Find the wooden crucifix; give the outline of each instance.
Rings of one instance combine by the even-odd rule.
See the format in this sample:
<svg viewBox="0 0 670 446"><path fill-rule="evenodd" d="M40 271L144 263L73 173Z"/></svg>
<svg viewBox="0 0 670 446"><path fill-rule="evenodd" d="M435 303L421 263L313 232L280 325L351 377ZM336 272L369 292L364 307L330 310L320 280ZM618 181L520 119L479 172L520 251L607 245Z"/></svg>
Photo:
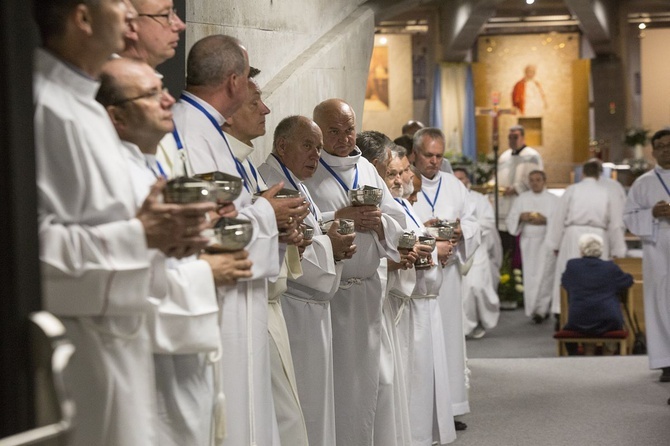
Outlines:
<svg viewBox="0 0 670 446"><path fill-rule="evenodd" d="M489 116L493 118L492 127L492 142L494 157L493 174L494 172L494 202L496 226L498 229L499 217L499 195L498 172L499 142L499 116L505 114L515 115L517 108L503 109L499 109L500 96L500 92L493 92L492 95L493 108L476 108L476 116Z"/></svg>

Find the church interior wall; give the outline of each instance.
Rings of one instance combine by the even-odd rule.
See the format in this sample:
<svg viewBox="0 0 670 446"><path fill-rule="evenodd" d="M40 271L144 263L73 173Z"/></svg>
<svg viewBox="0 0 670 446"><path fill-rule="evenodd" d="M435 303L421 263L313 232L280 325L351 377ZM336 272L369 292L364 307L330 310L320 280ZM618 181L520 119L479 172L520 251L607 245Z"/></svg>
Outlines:
<svg viewBox="0 0 670 446"><path fill-rule="evenodd" d="M267 134L254 142L257 149L252 155L253 162L262 162L271 151L272 133L281 119L289 115L300 114L311 117L314 106L324 99L339 97L351 103L357 113L359 129L362 122L363 101L374 32L374 18L372 10L364 6L365 0L316 0L305 2L301 0L263 1L245 2L208 0L204 1L186 1L186 52L199 39L211 34L222 33L237 37L248 49L250 64L262 70L257 78L263 91L263 99L272 112L266 119Z"/></svg>
<svg viewBox="0 0 670 446"><path fill-rule="evenodd" d="M400 136L402 126L409 120L413 118L413 101L412 42L411 35L407 34L375 35L375 46L381 48L386 47L388 54L386 67L375 67L372 62L368 82L368 86L364 108L362 130L378 130L393 139ZM379 72L386 69L388 94L381 93L382 98L378 97L376 92L370 93L370 91L375 89L375 82L379 88L384 88L383 79L376 79L375 71Z"/></svg>
<svg viewBox="0 0 670 446"><path fill-rule="evenodd" d="M569 181L569 174L573 166L572 154L574 142L571 116L573 112L572 85L572 63L579 58L580 40L578 33L553 33L500 36L483 36L479 38L477 59L481 67L474 71L476 95L475 99L477 107L491 107L492 92L500 92L500 109L512 109L512 91L516 82L523 78L525 66L536 65L535 80L540 84L546 100L543 107L541 98L533 99L540 104L533 110L526 110L526 114L504 115L500 118L499 145L501 152L507 148L508 128L522 122L527 128L527 144L537 149L542 155L549 182L564 183ZM477 117L477 137L478 153L490 153L492 145L489 117Z"/></svg>
<svg viewBox="0 0 670 446"><path fill-rule="evenodd" d="M670 72L670 61L668 57L668 42L670 42L670 29L666 28L645 30L644 37L640 39L641 83L641 123L643 127L653 132L666 127L670 126ZM651 149L649 144L646 149L646 156L650 159Z"/></svg>

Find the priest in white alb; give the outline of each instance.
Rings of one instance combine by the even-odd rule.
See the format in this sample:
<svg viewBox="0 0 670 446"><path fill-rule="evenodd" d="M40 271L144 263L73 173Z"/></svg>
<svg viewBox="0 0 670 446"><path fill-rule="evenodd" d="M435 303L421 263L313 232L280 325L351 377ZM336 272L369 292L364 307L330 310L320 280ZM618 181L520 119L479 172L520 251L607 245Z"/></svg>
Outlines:
<svg viewBox="0 0 670 446"><path fill-rule="evenodd" d="M582 181L568 187L559 202L554 215L548 224L546 240L547 247L556 255L556 264L552 294L552 305L551 309L554 314L560 314L560 291L561 277L569 260L581 256L578 244L578 240L581 235L587 233L594 233L601 236L604 241L602 259L625 256L626 247L621 226L614 213L615 208L608 190L598 183L599 171L599 164L595 161L587 161L583 166L583 177Z"/></svg>
<svg viewBox="0 0 670 446"><path fill-rule="evenodd" d="M553 287L543 286L544 282L554 283L555 255L547 247L545 243L548 222L553 218L560 201L558 197L545 189L546 176L543 171L537 170L529 173L529 182L531 189L519 195L509 212L506 224L511 235L521 235L520 244L523 261L523 267L524 307L526 316L532 318L535 323L541 323L550 315L551 293L546 291Z"/></svg>
<svg viewBox="0 0 670 446"><path fill-rule="evenodd" d="M469 262L460 265L463 276L462 285L464 304L464 335L477 339L483 337L487 330L494 328L498 322L500 314L500 302L497 289L502 261L502 250L501 241L496 226L494 210L487 196L471 189L471 185L469 175L466 169L458 167L452 172L469 190L471 199L475 205L475 216L481 228L481 243Z"/></svg>
<svg viewBox="0 0 670 446"><path fill-rule="evenodd" d="M463 312L461 272L458 263L467 263L479 245L481 236L479 225L474 217L475 207L465 186L452 174L440 171L441 162L445 151L445 140L442 132L435 128L427 128L418 131L415 135L412 156L415 166L422 176L422 189L414 206L415 212L427 226L433 225L437 219L458 222L457 229L451 241L437 241L438 258L442 267L443 282L437 299L442 313L452 406L454 416L463 415L470 411L467 391L469 370L467 368L463 324ZM464 423L459 421L456 428L465 429Z"/></svg>
<svg viewBox="0 0 670 446"><path fill-rule="evenodd" d="M60 318L76 350L65 373L66 384L77 407L76 428L69 439L72 445L135 446L158 444L155 431L155 398L151 346L146 318L152 308L147 298L151 276L150 248L180 256L187 256L202 249L207 241L197 234L205 227L204 213L213 208L209 203L183 207L158 203L164 181L156 181L141 208L136 206L124 150L104 108L94 98L99 86L97 79L106 59L123 48L124 36L134 15L124 2L108 3L74 3L43 1L35 10L44 48L36 49L34 69L35 142L37 174L40 253L44 308ZM106 20L86 21L86 17L104 15ZM54 27L54 20L63 20Z"/></svg>
<svg viewBox="0 0 670 446"><path fill-rule="evenodd" d="M339 223L334 221L326 233L321 232L322 215L303 182L313 176L319 163L320 153L323 146L321 130L311 119L301 116L289 116L280 122L274 132L273 150L259 171L266 180L272 183L282 181L289 188L299 191L310 202L310 212L303 222L315 231L311 244L303 252L302 264L303 276L288 280L288 288L282 296L281 303L289 335L300 402L303 412L310 444L336 446L334 406L332 336L330 301L339 287L343 266L342 260L349 258L355 253L354 234L342 235L338 233Z"/></svg>
<svg viewBox="0 0 670 446"><path fill-rule="evenodd" d="M385 185L372 164L362 157L360 151L355 145L356 136L354 111L345 101L330 98L316 106L313 117L324 135L324 146L318 167L312 178L305 182L314 201L321 211L324 221L342 218L355 220L357 253L350 259L345 260L339 289L331 301L333 332L333 355L336 433L338 445L395 445L394 410L379 393L380 369L382 287L377 269L381 258L386 257L399 261L396 243L406 222L402 210L393 200ZM381 189L383 193L380 206L352 206L347 192L366 185Z"/></svg>
<svg viewBox="0 0 670 446"><path fill-rule="evenodd" d="M657 132L651 137L652 153L657 162L657 166L637 179L630 189L624 212L624 218L626 225L630 231L642 239L643 248L644 305L649 365L651 369L662 369L660 382L670 382L670 296L668 292L670 285L669 281L670 273L670 130L665 129Z"/></svg>
<svg viewBox="0 0 670 446"><path fill-rule="evenodd" d="M306 446L308 441L304 417L298 395L298 391L288 333L280 299L282 294L287 290L287 279L295 279L303 275L301 267L299 250L305 244L286 246L280 243L280 250L285 251L280 272L277 278L268 281L268 326L271 368L271 378L274 404L278 422L279 433L282 444L291 444L297 446ZM284 179L266 181L250 157L255 150L253 140L266 133L265 116L271 112L262 99L261 89L254 78L261 71L251 66L248 82L249 93L246 100L238 110L225 120L222 129L235 157L239 160L248 185L256 194L268 189L267 184L281 183L288 185Z"/></svg>
<svg viewBox="0 0 670 446"><path fill-rule="evenodd" d="M242 177L245 185L239 198L234 201L239 217L252 221L254 232L253 237L247 248L252 265L252 280L240 282L235 286L218 287L223 358L222 363L222 378L227 407L227 436L224 446L242 444L276 445L280 442L271 390L268 336L268 301L267 280L278 276L283 257L278 238L278 229L286 230L291 236L297 233L297 219L307 210L301 198L279 200L274 197L280 186L272 187L252 204L253 185L243 170L240 160L235 157L221 128L226 116L232 115L244 102L248 95L248 55L237 39L222 35L211 35L197 42L191 49L187 63L187 86L180 99L173 109L175 121L194 173L218 171ZM213 64L218 65L217 71L207 69Z"/></svg>
<svg viewBox="0 0 670 446"><path fill-rule="evenodd" d="M407 232L412 232L417 237L416 256L430 259L426 268L397 269L389 274L389 298L396 311L396 327L405 377L411 430L412 446L431 446L435 440L440 445L450 443L456 439L451 402L441 313L437 299L442 280L437 251L432 251L418 241L418 237L425 235L425 228L409 201L405 198L413 192L411 185L414 177L404 148L395 145L385 179L391 193L406 213Z"/></svg>

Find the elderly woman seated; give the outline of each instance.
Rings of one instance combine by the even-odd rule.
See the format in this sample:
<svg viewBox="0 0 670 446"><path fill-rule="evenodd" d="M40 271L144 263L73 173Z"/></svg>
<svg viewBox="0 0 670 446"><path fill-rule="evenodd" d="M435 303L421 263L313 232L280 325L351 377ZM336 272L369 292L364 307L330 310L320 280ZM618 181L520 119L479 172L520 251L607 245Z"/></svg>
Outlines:
<svg viewBox="0 0 670 446"><path fill-rule="evenodd" d="M613 262L600 259L603 249L603 240L598 234L583 234L578 241L582 258L570 259L562 276L561 282L568 294L569 303L568 308L568 321L563 329L575 331L591 336L599 336L609 331L622 330L624 325L618 294L632 285L634 280L630 274L625 273ZM606 342L603 351L604 355L613 353L614 348ZM586 355L593 354L595 346L591 344L587 344L584 351ZM576 354L577 346L567 344L568 354Z"/></svg>

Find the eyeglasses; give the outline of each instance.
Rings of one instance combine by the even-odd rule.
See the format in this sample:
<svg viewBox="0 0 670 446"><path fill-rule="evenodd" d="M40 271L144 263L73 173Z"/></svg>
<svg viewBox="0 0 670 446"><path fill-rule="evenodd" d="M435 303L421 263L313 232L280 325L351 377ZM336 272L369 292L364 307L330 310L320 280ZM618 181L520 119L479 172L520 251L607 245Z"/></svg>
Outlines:
<svg viewBox="0 0 670 446"><path fill-rule="evenodd" d="M155 100L158 104L162 101L165 95L169 93L168 88L164 88L160 90L144 93L135 97L123 99L119 101L109 104L113 106L118 106L126 103L131 102L142 99L150 99Z"/></svg>
<svg viewBox="0 0 670 446"><path fill-rule="evenodd" d="M159 19L165 19L168 27L173 25L178 17L176 8L172 8L168 13L160 14L156 14L138 13L137 17L148 17L154 20L163 26L167 26Z"/></svg>

